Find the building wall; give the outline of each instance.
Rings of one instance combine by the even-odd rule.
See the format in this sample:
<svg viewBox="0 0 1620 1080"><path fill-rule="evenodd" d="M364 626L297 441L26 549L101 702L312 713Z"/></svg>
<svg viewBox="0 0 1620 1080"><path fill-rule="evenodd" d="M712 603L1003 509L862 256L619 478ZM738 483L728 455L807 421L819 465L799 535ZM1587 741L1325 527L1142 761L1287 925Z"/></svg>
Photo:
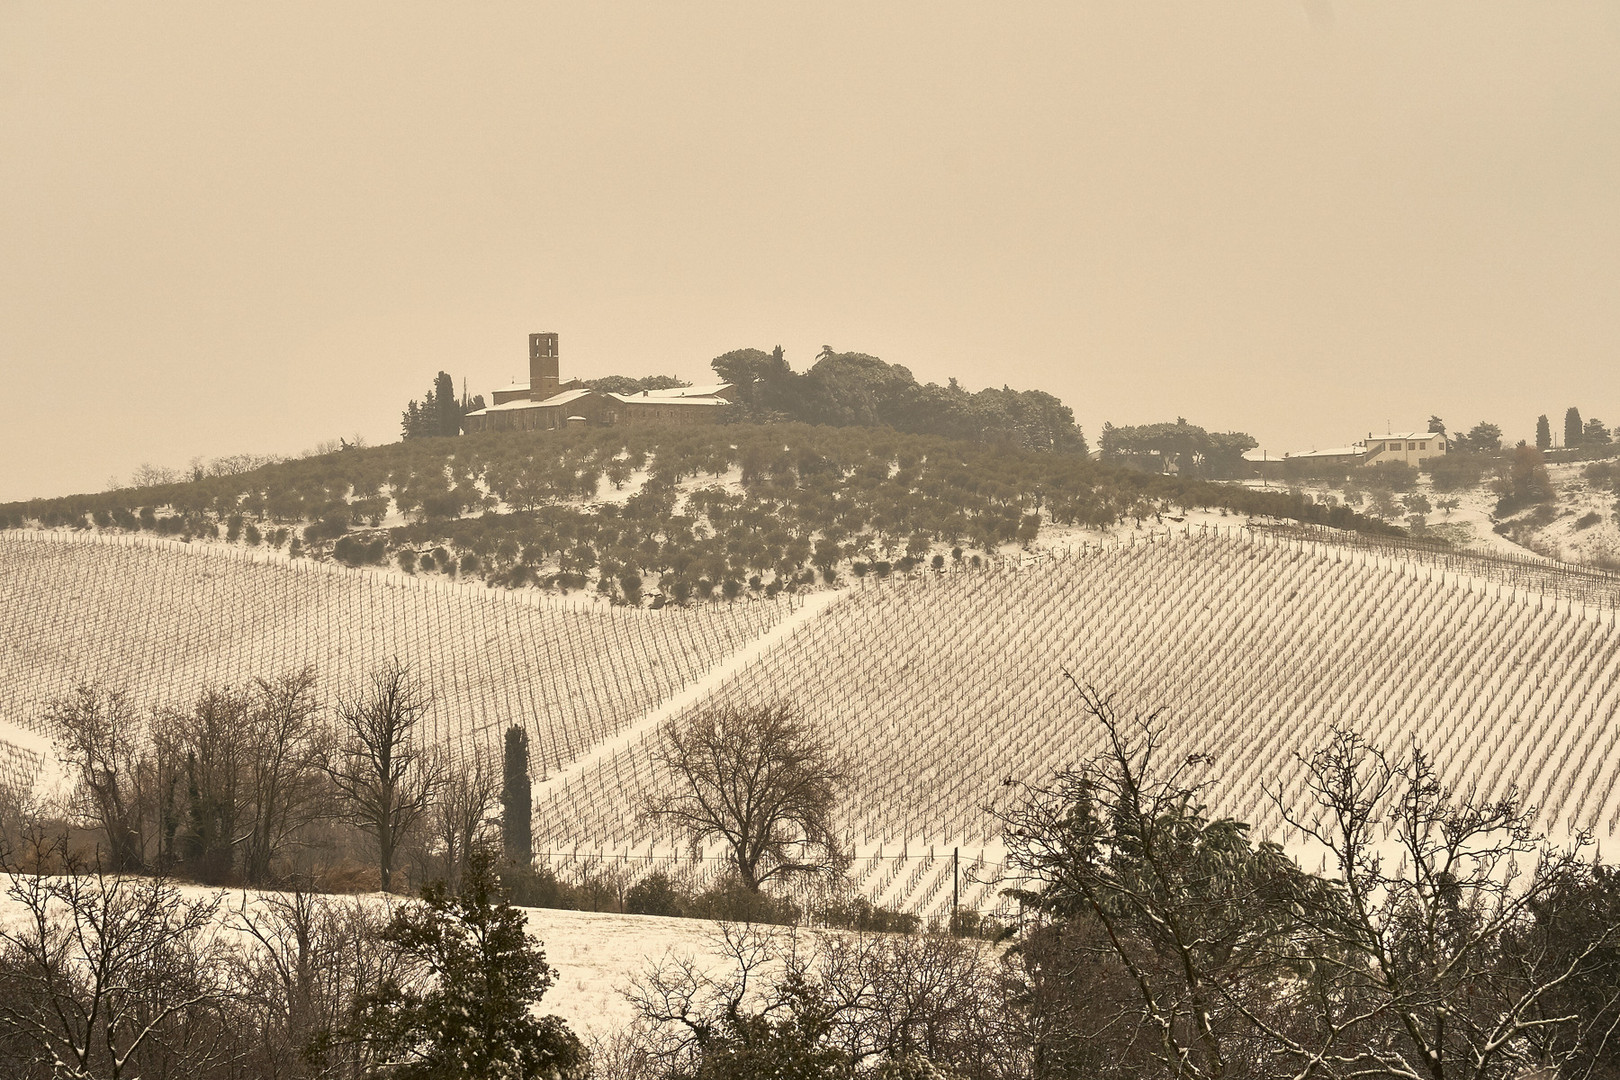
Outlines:
<svg viewBox="0 0 1620 1080"><path fill-rule="evenodd" d="M605 423L632 426L663 425L676 426L695 426L719 422L724 407L708 405L681 405L664 402L641 402L615 403L606 413Z"/></svg>
<svg viewBox="0 0 1620 1080"><path fill-rule="evenodd" d="M1433 434L1426 438L1422 436L1412 439L1371 438L1367 442L1367 456L1364 462L1368 465L1376 465L1391 462L1400 462L1417 467L1422 460L1446 455L1447 449L1445 436Z"/></svg>

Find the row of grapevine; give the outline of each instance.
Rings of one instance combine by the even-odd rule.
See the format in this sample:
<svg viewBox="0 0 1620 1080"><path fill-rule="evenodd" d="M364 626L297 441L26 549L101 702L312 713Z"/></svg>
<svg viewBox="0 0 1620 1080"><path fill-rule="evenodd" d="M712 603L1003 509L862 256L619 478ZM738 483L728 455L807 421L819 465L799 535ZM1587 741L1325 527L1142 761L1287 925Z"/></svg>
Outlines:
<svg viewBox="0 0 1620 1080"><path fill-rule="evenodd" d="M1125 712L1164 710L1168 759L1209 753L1215 811L1252 822L1259 835L1294 844L1271 793L1296 807L1305 794L1301 761L1338 726L1349 726L1394 752L1420 746L1435 757L1448 783L1494 797L1515 786L1538 807L1542 825L1555 833L1590 827L1607 837L1620 822L1620 634L1612 609L1504 585L1488 566L1411 562L1388 550L1352 550L1292 536L1188 530L1144 542L1085 549L1035 565L1002 562L983 572L933 575L855 590L695 705L786 700L797 703L854 768L846 825L856 853L960 845L994 861L999 829L994 811L1017 791L1005 781L1034 782L1100 751L1097 730L1080 715L1062 672L1109 690ZM536 827L551 843L674 851L674 838L653 834L634 811L658 784L651 733L538 805ZM907 871L874 862L860 885L870 895L933 909L941 902L928 861L913 856Z"/></svg>
<svg viewBox="0 0 1620 1080"><path fill-rule="evenodd" d="M532 601L529 595L447 583L425 588L404 576L325 568L318 564L198 555L179 543L71 540L71 534L24 535L0 532L0 721L38 732L45 705L83 679L126 688L142 706L186 704L206 685L234 684L313 663L327 698L356 691L369 668L395 655L423 674L434 696L429 736L454 752L498 755L503 729L516 720L529 729L534 774L555 772L766 631L792 610L787 600L650 611Z"/></svg>

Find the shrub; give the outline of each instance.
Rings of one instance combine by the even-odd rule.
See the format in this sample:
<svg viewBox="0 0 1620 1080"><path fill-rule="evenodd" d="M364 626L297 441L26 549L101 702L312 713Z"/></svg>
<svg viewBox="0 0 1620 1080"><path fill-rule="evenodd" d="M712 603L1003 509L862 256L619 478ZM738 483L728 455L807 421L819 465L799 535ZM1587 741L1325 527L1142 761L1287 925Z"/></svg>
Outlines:
<svg viewBox="0 0 1620 1080"><path fill-rule="evenodd" d="M254 523L246 523L244 531L246 543L250 546L256 546L260 544L262 539L261 533Z"/></svg>
<svg viewBox="0 0 1620 1080"><path fill-rule="evenodd" d="M625 894L624 905L627 913L664 916L681 916L685 906L685 899L666 873L659 871L650 875L633 885Z"/></svg>
<svg viewBox="0 0 1620 1080"><path fill-rule="evenodd" d="M1598 524L1602 521L1602 516L1600 512L1592 511L1582 516L1575 522L1574 527L1577 530L1583 530Z"/></svg>
<svg viewBox="0 0 1620 1080"><path fill-rule="evenodd" d="M689 917L736 922L793 925L801 916L801 909L789 899L774 897L767 893L750 891L735 873L728 873L720 878L706 890L691 899L686 912Z"/></svg>
<svg viewBox="0 0 1620 1080"><path fill-rule="evenodd" d="M1474 488L1480 484L1492 461L1489 456L1469 454L1449 454L1427 459L1422 468L1430 473L1433 486L1436 491L1443 492Z"/></svg>
<svg viewBox="0 0 1620 1080"><path fill-rule="evenodd" d="M921 927L920 917L915 914L898 912L891 909L874 905L864 897L857 896L846 902L831 905L815 913L817 917L830 927L867 932L890 933L916 933Z"/></svg>
<svg viewBox="0 0 1620 1080"><path fill-rule="evenodd" d="M1402 462L1386 462L1367 468L1364 472L1367 485L1386 487L1393 491L1400 492L1410 491L1415 486L1419 470Z"/></svg>

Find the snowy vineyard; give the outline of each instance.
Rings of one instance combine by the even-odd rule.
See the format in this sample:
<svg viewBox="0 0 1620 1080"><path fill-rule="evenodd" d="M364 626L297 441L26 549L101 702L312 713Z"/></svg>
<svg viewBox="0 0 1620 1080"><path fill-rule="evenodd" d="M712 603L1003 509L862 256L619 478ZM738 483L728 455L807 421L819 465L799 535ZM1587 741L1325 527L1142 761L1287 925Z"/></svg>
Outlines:
<svg viewBox="0 0 1620 1080"><path fill-rule="evenodd" d="M1553 835L1590 827L1604 841L1620 826L1620 686L1620 636L1613 607L1585 605L1513 587L1500 569L1480 562L1467 573L1397 557L1258 533L1187 531L1144 542L1083 550L1041 565L1002 564L986 572L928 576L854 591L693 705L782 699L799 703L855 769L848 818L858 886L868 895L929 913L949 904L953 882L950 851L960 848L964 879L993 879L999 867L997 808L1015 791L1005 781L1037 782L1100 751L1098 731L1084 720L1062 671L1113 693L1122 712L1164 710L1169 760L1208 753L1213 810L1253 823L1258 836L1296 845L1270 793L1297 807L1304 797L1301 761L1338 726L1350 726L1388 750L1426 749L1449 784L1497 797L1516 784ZM643 730L641 740L565 781L537 811L537 846L553 845L565 862L592 853L676 854L672 838L648 834L633 812L654 784L654 733ZM960 883L965 902L992 899L988 888Z"/></svg>
<svg viewBox="0 0 1620 1080"><path fill-rule="evenodd" d="M931 915L947 910L954 895L980 909L998 906L1002 855L995 809L1017 793L1007 782L1037 782L1101 749L1062 672L1105 689L1123 712L1162 710L1170 758L1209 754L1212 809L1253 823L1258 836L1296 845L1271 796L1297 807L1304 798L1300 759L1346 725L1388 750L1426 749L1450 785L1494 797L1517 785L1555 836L1587 827L1606 845L1620 823L1620 633L1610 593L1583 583L1593 603L1526 586L1523 569L1239 530L1187 530L1142 541L1073 550L1068 556L872 584L804 600L644 612L297 562L207 553L176 543L0 533L0 782L15 785L39 766L38 719L45 702L85 677L128 686L145 705L185 702L202 687L315 663L328 696L350 689L370 665L397 654L427 676L436 700L431 736L454 752L498 759L502 729L515 719L530 730L537 852L562 870L666 871L695 883L720 869L718 849L693 862L671 836L649 832L638 811L661 782L652 762L660 720L717 703L795 702L851 764L853 781L845 809L853 890L876 901Z"/></svg>
<svg viewBox="0 0 1620 1080"><path fill-rule="evenodd" d="M532 771L538 776L558 769L691 682L792 611L788 600L652 612L319 564L213 551L138 536L96 539L84 534L0 532L0 724L38 734L45 705L83 679L126 688L140 706L187 705L201 689L314 665L325 698L355 691L368 669L396 655L427 679L435 704L429 716L430 737L458 755L473 752L499 757L504 728L515 720L529 729ZM26 771L33 757L22 740L0 738L0 770Z"/></svg>

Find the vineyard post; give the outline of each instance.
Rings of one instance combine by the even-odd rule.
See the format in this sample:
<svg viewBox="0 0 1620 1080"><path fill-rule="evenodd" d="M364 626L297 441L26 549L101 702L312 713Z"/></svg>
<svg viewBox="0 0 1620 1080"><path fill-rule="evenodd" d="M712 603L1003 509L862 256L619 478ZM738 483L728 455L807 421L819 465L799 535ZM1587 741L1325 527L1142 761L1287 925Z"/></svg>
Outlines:
<svg viewBox="0 0 1620 1080"><path fill-rule="evenodd" d="M953 916L960 906L959 889L959 847L953 847L952 865L953 879L953 899L952 912Z"/></svg>

